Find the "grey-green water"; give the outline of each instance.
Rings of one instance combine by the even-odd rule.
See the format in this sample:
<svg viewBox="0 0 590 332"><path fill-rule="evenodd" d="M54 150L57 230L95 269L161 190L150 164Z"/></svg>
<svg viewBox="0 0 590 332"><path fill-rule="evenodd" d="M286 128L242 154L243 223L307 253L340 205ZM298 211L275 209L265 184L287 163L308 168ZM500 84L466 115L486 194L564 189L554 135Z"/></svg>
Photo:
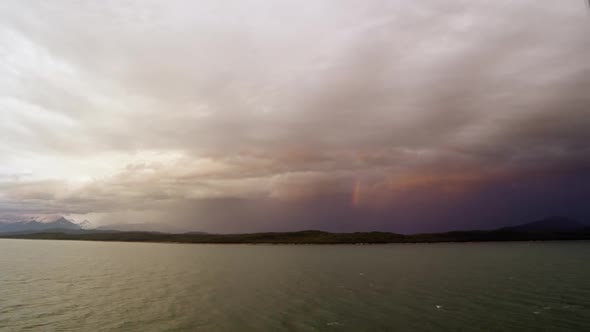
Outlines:
<svg viewBox="0 0 590 332"><path fill-rule="evenodd" d="M372 246L198 245L12 240L0 240L0 331L368 331L590 331L590 242L427 244L378 245Z"/></svg>

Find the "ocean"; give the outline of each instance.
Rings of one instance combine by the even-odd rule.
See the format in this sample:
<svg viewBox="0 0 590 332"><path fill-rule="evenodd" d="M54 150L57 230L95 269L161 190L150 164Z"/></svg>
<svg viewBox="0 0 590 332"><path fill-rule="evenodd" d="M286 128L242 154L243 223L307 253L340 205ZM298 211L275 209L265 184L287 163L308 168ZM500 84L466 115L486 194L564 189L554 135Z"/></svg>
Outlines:
<svg viewBox="0 0 590 332"><path fill-rule="evenodd" d="M376 331L590 331L590 241L557 242L466 243L366 245L238 245L134 243L0 239L0 331Z"/></svg>

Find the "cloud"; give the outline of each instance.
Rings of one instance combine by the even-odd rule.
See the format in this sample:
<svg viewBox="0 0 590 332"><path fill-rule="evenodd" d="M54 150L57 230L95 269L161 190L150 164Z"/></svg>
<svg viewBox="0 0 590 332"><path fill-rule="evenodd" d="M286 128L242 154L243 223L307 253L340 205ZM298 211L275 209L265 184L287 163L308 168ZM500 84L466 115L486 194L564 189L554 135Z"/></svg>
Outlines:
<svg viewBox="0 0 590 332"><path fill-rule="evenodd" d="M31 3L4 1L0 8L0 205L6 213L66 213L135 222L145 220L226 231L268 228L300 228L311 227L353 230L359 228L421 230L445 228L433 225L437 213L427 217L420 206L436 206L437 211L452 211L440 222L449 228L468 225L447 220L474 218L455 209L476 197L492 199L482 193L514 183L542 182L555 189L588 170L589 161L590 41L587 36L590 23L583 2L514 1L323 1L303 6L294 1L278 3L255 1L247 6L239 2L142 1L94 3L75 2ZM547 212L562 212L566 208L557 205ZM236 213L221 210L234 205ZM361 195L353 205L351 195ZM532 186L531 195L540 189Z"/></svg>

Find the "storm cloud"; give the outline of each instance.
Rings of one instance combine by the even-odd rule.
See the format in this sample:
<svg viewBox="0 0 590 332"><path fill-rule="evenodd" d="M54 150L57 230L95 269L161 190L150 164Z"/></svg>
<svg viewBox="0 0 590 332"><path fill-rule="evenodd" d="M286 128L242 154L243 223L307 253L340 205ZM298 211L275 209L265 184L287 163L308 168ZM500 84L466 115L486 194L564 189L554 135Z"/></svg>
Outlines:
<svg viewBox="0 0 590 332"><path fill-rule="evenodd" d="M336 231L385 230L408 232L494 227L554 214L589 219L590 129L590 14L584 1L486 1L482 0L426 1L266 1L118 1L91 2L62 0L49 2L3 1L0 5L0 214L4 220L32 214L63 214L98 225L114 223L159 223L175 229L232 232L271 230L323 229Z"/></svg>

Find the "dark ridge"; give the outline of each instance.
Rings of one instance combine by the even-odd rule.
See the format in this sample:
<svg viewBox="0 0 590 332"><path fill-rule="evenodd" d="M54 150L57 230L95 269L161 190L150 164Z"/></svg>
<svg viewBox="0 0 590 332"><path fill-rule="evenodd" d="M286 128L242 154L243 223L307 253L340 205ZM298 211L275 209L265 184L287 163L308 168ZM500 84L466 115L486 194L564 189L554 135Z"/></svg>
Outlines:
<svg viewBox="0 0 590 332"><path fill-rule="evenodd" d="M567 217L559 216L555 216L528 223L510 227L503 228L503 230L517 231L522 232L564 232L583 230L586 226L580 223L573 219Z"/></svg>
<svg viewBox="0 0 590 332"><path fill-rule="evenodd" d="M503 229L491 231L461 231L442 233L407 235L383 232L333 233L318 231L236 234L173 234L149 232L95 232L91 231L69 232L58 231L52 232L9 234L0 234L0 238L29 239L78 240L101 241L148 242L191 243L260 244L375 244L400 243L468 242L509 241L538 241L561 240L590 240L590 227L576 231L554 232L536 231L532 232L516 231Z"/></svg>
<svg viewBox="0 0 590 332"><path fill-rule="evenodd" d="M410 243L461 242L516 241L582 240L590 240L590 228L567 217L551 217L545 219L519 225L488 231L457 231L442 233L430 233L407 235L385 232L332 233L316 230L309 230L294 232L274 232L235 234L212 234L201 232L193 232L178 234L144 231L125 231L96 229L94 230L70 229L66 222L66 229L46 228L41 230L25 231L0 232L0 238L31 239L81 240L100 241L197 243L292 244L365 244Z"/></svg>
<svg viewBox="0 0 590 332"><path fill-rule="evenodd" d="M41 222L34 220L28 220L10 223L0 223L0 233L7 233L11 232L14 233L18 232L22 233L29 232L43 232L57 229L62 230L82 230L82 228L77 224L63 217L50 222Z"/></svg>

